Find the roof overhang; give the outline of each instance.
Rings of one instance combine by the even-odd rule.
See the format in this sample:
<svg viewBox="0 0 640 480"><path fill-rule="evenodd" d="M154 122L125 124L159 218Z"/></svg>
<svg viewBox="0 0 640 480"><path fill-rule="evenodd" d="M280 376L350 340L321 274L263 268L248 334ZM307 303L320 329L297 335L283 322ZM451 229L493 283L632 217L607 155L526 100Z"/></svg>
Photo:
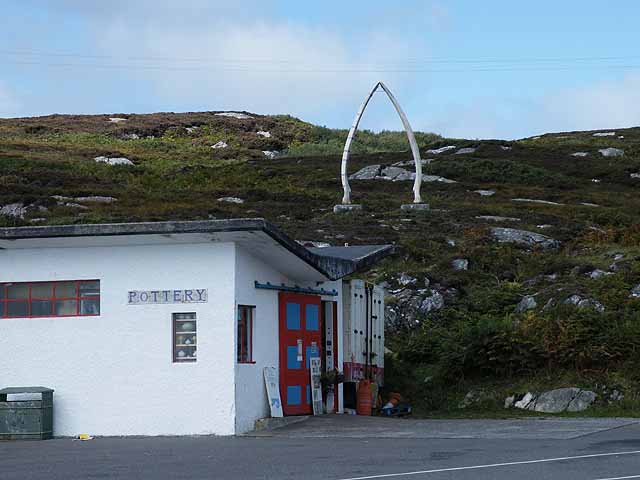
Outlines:
<svg viewBox="0 0 640 480"><path fill-rule="evenodd" d="M0 249L61 248L177 244L198 244L214 242L234 242L250 253L262 259L292 279L314 281L335 280L368 268L393 252L395 247L388 245L346 247L306 248L286 235L265 219L232 219L224 220L97 224L0 228Z"/></svg>

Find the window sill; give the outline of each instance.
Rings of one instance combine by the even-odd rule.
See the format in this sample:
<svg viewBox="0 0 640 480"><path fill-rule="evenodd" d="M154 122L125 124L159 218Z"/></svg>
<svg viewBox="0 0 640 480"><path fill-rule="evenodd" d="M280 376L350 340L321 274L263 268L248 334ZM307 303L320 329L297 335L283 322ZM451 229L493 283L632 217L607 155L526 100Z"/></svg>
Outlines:
<svg viewBox="0 0 640 480"><path fill-rule="evenodd" d="M256 361L244 361L242 362L238 361L237 364L240 365L252 365L256 364Z"/></svg>

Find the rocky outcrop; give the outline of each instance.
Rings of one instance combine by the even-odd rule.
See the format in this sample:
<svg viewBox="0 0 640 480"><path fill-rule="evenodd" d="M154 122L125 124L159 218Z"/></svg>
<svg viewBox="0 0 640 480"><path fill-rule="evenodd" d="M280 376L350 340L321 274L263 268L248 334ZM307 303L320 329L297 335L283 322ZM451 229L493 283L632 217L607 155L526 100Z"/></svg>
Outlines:
<svg viewBox="0 0 640 480"><path fill-rule="evenodd" d="M624 150L615 148L608 148L604 149L600 149L599 151L603 157L620 157L624 156Z"/></svg>
<svg viewBox="0 0 640 480"><path fill-rule="evenodd" d="M522 299L516 307L515 310L516 313L523 313L527 311L535 309L537 307L537 303L534 296L528 295L522 298Z"/></svg>
<svg viewBox="0 0 640 480"><path fill-rule="evenodd" d="M579 412L583 411L590 407L597 399L597 394L589 390L585 390L575 387L562 388L544 392L540 394L536 394L529 392L523 396L519 401L513 401L516 397L508 397L505 401L505 407L508 408L512 406L516 408L532 411L546 413Z"/></svg>
<svg viewBox="0 0 640 480"><path fill-rule="evenodd" d="M13 203L0 207L0 215L23 219L27 212L28 208L22 203Z"/></svg>
<svg viewBox="0 0 640 480"><path fill-rule="evenodd" d="M471 154L476 152L477 148L473 147L470 147L466 148L462 148L455 152L456 155Z"/></svg>
<svg viewBox="0 0 640 480"><path fill-rule="evenodd" d="M402 181L414 181L416 173L399 167L395 166L370 165L349 176L349 180L373 180ZM422 178L424 182L458 183L453 180L448 179L440 176L423 174Z"/></svg>
<svg viewBox="0 0 640 480"><path fill-rule="evenodd" d="M476 219L489 221L496 222L503 222L507 221L512 222L520 222L521 220L522 219L516 217L512 217L494 216L486 215L484 216L477 216L475 217Z"/></svg>
<svg viewBox="0 0 640 480"><path fill-rule="evenodd" d="M113 157L99 156L94 158L94 161L98 163L105 163L112 166L121 165L127 165L129 166L134 165L132 161L127 158L123 157Z"/></svg>
<svg viewBox="0 0 640 480"><path fill-rule="evenodd" d="M605 309L604 305L600 302L594 299L590 298L586 298L581 296L577 294L574 294L565 299L563 303L566 305L574 305L579 308L590 308L595 310L600 313L604 313Z"/></svg>
<svg viewBox="0 0 640 480"><path fill-rule="evenodd" d="M476 193L480 194L479 195L484 197L488 197L492 196L496 194L496 191L494 190L477 190L473 192Z"/></svg>
<svg viewBox="0 0 640 480"><path fill-rule="evenodd" d="M453 150L457 148L456 146L446 146L437 149L433 149L427 150L428 155L429 154L433 154L438 155Z"/></svg>
<svg viewBox="0 0 640 480"><path fill-rule="evenodd" d="M252 116L247 114L236 112L222 112L220 113L216 113L215 115L217 116L228 117L237 119L242 120L255 118Z"/></svg>
<svg viewBox="0 0 640 480"><path fill-rule="evenodd" d="M244 202L244 200L240 198L236 197L223 197L216 199L219 201L217 202L222 202L239 204L243 204Z"/></svg>
<svg viewBox="0 0 640 480"><path fill-rule="evenodd" d="M469 260L467 259L454 259L452 262L452 268L456 271L464 271L468 270L469 266Z"/></svg>
<svg viewBox="0 0 640 480"><path fill-rule="evenodd" d="M271 159L273 159L277 157L280 153L279 151L262 151L263 155L268 158Z"/></svg>
<svg viewBox="0 0 640 480"><path fill-rule="evenodd" d="M502 243L513 243L530 247L539 247L544 249L551 248L556 248L560 246L560 242L550 237L537 233L528 231L509 228L496 227L491 229L493 237Z"/></svg>
<svg viewBox="0 0 640 480"><path fill-rule="evenodd" d="M520 198L516 198L512 199L513 202L528 203L534 203L548 205L560 206L565 204L549 201L536 199Z"/></svg>

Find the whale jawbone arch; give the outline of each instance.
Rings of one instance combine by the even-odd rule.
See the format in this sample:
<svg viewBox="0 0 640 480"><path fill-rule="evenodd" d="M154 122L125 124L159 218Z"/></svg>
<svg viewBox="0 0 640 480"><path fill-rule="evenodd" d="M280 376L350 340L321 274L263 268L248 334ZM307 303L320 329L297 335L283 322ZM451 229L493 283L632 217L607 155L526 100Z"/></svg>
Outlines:
<svg viewBox="0 0 640 480"><path fill-rule="evenodd" d="M374 93L380 88L384 91L396 110L402 122L409 141L415 164L415 169L416 173L413 190L414 194L414 203L418 204L422 203L421 192L420 194L422 179L422 164L419 149L411 126L404 112L396 99L383 82L378 82L368 94L357 113L348 135L343 151L341 169L341 179L344 192L342 202L343 205L351 205L351 190L348 177L348 162L350 154L350 149L356 132L363 114Z"/></svg>

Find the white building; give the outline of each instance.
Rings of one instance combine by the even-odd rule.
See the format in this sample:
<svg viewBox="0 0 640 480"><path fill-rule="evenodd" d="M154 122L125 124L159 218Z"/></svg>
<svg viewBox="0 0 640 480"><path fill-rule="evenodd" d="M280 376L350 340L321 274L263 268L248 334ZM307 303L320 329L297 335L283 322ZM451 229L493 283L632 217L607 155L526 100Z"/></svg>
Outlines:
<svg viewBox="0 0 640 480"><path fill-rule="evenodd" d="M0 387L41 385L54 388L54 435L71 436L84 432L99 435L163 435L208 434L230 435L252 430L255 420L270 416L263 377L263 367L274 366L280 369L280 389L285 415L310 413L308 358L335 347L324 368L343 371L343 277L370 266L393 250L388 246L305 248L262 219L2 228L0 234ZM337 411L342 410L342 387L338 390ZM327 325L336 332L327 345Z"/></svg>

